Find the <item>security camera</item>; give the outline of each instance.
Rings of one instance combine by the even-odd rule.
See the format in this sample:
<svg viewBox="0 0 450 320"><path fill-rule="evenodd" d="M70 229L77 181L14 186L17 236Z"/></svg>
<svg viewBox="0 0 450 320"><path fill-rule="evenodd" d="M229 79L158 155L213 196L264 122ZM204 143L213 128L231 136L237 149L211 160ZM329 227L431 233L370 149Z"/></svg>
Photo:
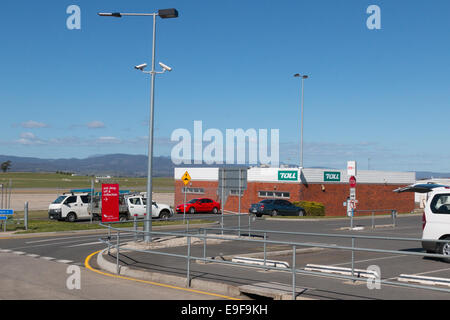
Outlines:
<svg viewBox="0 0 450 320"><path fill-rule="evenodd" d="M147 64L146 63L139 65L135 66L135 69L143 71L147 66Z"/></svg>
<svg viewBox="0 0 450 320"><path fill-rule="evenodd" d="M159 62L159 65L164 69L168 71L172 71L172 68L166 65L161 62Z"/></svg>

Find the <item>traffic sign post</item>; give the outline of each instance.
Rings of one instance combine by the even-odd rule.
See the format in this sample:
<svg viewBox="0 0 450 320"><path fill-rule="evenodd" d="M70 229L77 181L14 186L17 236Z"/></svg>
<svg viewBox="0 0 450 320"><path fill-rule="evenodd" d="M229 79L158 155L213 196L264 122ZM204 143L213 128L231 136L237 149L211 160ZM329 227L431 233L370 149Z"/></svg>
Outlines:
<svg viewBox="0 0 450 320"><path fill-rule="evenodd" d="M11 217L14 213L14 211L10 209L0 209L0 221L2 221L4 229L4 232L6 232L6 226L8 218Z"/></svg>
<svg viewBox="0 0 450 320"><path fill-rule="evenodd" d="M184 195L183 212L183 223L185 223L186 198L187 188L187 186L191 180L191 178L187 170L182 177L182 180L185 186L184 189Z"/></svg>

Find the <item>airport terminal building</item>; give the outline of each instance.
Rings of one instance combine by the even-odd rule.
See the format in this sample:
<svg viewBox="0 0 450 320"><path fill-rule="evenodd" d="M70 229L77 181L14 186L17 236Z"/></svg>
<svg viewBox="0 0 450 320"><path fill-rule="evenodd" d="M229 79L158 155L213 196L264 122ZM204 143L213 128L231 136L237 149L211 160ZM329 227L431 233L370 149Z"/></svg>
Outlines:
<svg viewBox="0 0 450 320"><path fill-rule="evenodd" d="M240 182L241 188L241 196L239 201L239 188L236 183L234 187L222 188L221 180L223 169L206 167L204 168L175 168L174 172L175 184L175 205L183 203L186 196L187 201L196 198L210 198L219 202L224 199L222 206L226 212L239 212L239 203L241 213L247 213L251 204L269 198L285 199L291 202L298 201L312 201L322 203L325 207L325 216L344 216L348 213L344 203L348 199L350 192L349 177L346 170L303 168L271 168L255 167L245 168L245 182ZM365 170L358 170L356 177L357 183L356 188L357 210L379 210L392 209L402 213L414 211L415 206L414 193L395 193L393 190L416 182L415 172L394 172ZM181 179L187 171L191 179L186 185Z"/></svg>

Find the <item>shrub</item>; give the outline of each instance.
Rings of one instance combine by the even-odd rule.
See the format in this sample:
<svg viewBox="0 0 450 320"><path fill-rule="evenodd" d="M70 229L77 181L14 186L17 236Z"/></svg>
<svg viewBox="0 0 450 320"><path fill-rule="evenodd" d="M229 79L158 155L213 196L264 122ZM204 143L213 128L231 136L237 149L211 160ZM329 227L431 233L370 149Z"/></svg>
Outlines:
<svg viewBox="0 0 450 320"><path fill-rule="evenodd" d="M322 204L317 202L307 201L296 201L292 203L296 206L301 207L306 210L306 216L325 216L325 206Z"/></svg>

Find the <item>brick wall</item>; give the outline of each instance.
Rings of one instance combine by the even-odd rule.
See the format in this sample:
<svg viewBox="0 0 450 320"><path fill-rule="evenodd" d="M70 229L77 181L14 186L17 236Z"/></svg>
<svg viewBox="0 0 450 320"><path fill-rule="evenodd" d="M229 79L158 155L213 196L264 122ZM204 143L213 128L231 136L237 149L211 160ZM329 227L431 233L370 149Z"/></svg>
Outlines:
<svg viewBox="0 0 450 320"><path fill-rule="evenodd" d="M247 213L249 208L252 203L257 203L265 198L258 197L258 191L277 191L290 192L290 202L303 200L319 202L324 204L327 216L346 216L346 209L343 205L349 194L349 184L323 184L326 190L322 191L322 184L315 184L301 185L297 183L275 183L249 182L247 187L241 200L241 213ZM414 193L395 193L391 191L403 185L365 184L358 184L356 188L356 198L359 200L357 209L362 210L371 210L394 209L401 213L406 212L411 212L414 208ZM192 181L188 187L195 187L204 188L204 194L186 194L187 201L195 198L204 197L213 199L219 201L217 193L218 182L210 181ZM225 210L238 212L239 202L238 196L229 195L225 206ZM184 184L180 181L175 181L175 206L184 202L184 195L181 191Z"/></svg>

